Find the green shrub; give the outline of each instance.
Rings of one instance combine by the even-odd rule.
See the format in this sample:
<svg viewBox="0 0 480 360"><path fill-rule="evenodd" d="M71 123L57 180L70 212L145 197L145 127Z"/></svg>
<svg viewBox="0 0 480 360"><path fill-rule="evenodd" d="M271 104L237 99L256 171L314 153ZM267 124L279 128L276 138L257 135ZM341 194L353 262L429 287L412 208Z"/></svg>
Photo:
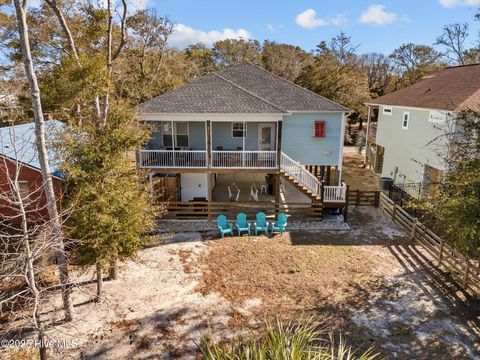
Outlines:
<svg viewBox="0 0 480 360"><path fill-rule="evenodd" d="M285 323L280 320L266 324L266 332L262 337L237 338L231 344L215 341L205 336L199 345L204 360L369 360L376 359L378 355L370 349L362 354L357 354L340 336L337 344L333 334L319 328L315 321L311 318L296 324L292 322Z"/></svg>

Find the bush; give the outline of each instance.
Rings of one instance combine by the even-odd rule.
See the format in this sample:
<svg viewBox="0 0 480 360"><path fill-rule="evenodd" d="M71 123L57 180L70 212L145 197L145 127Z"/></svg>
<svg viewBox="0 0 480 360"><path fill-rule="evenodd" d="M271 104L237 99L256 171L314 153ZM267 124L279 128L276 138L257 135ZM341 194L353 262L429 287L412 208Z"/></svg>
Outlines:
<svg viewBox="0 0 480 360"><path fill-rule="evenodd" d="M237 338L230 344L215 341L207 337L203 338L199 346L204 360L305 360L369 360L376 359L378 355L374 353L371 349L359 355L340 337L337 344L333 334L319 328L315 321L311 318L296 324L291 322L285 323L280 320L266 324L266 332L262 337Z"/></svg>

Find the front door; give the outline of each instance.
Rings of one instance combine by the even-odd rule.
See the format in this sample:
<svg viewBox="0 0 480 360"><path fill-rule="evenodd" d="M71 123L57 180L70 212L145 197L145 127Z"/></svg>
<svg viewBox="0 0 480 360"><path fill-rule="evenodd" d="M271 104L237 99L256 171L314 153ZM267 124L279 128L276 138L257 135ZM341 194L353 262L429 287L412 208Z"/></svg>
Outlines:
<svg viewBox="0 0 480 360"><path fill-rule="evenodd" d="M258 141L259 139L259 145L258 149L262 151L270 151L274 150L274 124L265 124L259 123L258 128L259 126L259 136Z"/></svg>

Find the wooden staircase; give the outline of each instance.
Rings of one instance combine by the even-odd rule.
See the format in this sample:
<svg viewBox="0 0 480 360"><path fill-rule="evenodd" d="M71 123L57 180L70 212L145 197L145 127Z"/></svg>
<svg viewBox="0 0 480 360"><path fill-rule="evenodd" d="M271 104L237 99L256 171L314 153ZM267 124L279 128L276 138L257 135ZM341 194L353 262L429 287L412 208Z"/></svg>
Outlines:
<svg viewBox="0 0 480 360"><path fill-rule="evenodd" d="M302 165L298 162L294 160L284 153L282 151L281 156L281 160L280 173L286 180L314 202L321 202L321 192L322 186L320 181Z"/></svg>
<svg viewBox="0 0 480 360"><path fill-rule="evenodd" d="M303 185L297 180L286 172L281 170L280 173L283 177L286 180L300 191L305 195L310 198L314 201L317 202L317 201L321 201L321 196L316 194L307 187Z"/></svg>
<svg viewBox="0 0 480 360"><path fill-rule="evenodd" d="M346 203L347 192L347 188L345 183L339 186L323 186L319 180L301 164L282 152L281 155L280 172L283 177L300 191L314 202L322 202L324 205L328 203L332 207L341 207L342 204Z"/></svg>

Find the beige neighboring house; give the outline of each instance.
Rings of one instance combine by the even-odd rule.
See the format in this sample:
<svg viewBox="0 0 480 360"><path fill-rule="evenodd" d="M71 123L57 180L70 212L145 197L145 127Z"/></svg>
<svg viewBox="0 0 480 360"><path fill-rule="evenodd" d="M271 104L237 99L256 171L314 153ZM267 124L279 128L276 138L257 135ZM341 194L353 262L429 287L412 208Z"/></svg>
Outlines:
<svg viewBox="0 0 480 360"><path fill-rule="evenodd" d="M378 98L367 104L369 108L369 115L366 154L365 159L367 166L374 172L393 179L394 183L398 185L413 183L422 184L438 181L445 170L442 157L438 155L445 151L447 143L443 135L457 125L456 116L460 112L468 109L480 112L480 64L470 65L445 68L429 75L413 85ZM376 128L370 124L370 116L374 111L378 111L378 120ZM430 142L436 138L435 145Z"/></svg>

